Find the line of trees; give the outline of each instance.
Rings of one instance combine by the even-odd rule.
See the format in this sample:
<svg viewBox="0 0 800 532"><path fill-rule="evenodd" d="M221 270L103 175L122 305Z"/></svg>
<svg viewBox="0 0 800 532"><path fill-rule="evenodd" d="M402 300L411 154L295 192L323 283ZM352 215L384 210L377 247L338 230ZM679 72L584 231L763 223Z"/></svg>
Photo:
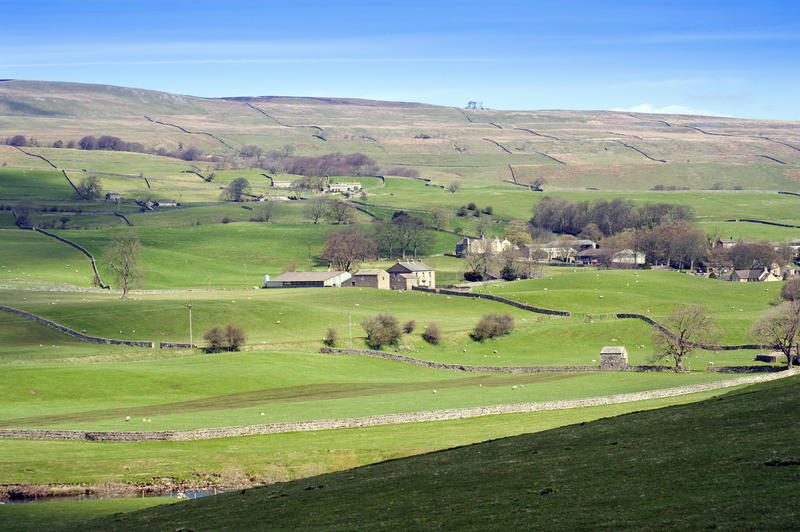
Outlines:
<svg viewBox="0 0 800 532"><path fill-rule="evenodd" d="M654 203L636 207L632 201L621 198L616 198L610 201L601 199L592 201L575 202L567 199L546 196L533 207L530 222L534 227L558 233L577 235L598 233L604 236L611 236L626 229L653 228L659 225L679 220L692 220L694 214L689 206L664 203Z"/></svg>

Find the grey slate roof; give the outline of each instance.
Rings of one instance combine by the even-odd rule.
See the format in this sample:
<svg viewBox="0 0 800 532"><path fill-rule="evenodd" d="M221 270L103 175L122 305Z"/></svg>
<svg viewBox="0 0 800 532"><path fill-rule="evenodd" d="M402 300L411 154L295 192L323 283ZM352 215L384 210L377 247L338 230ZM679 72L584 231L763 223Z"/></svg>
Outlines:
<svg viewBox="0 0 800 532"><path fill-rule="evenodd" d="M410 271L413 272L431 271L434 269L421 262L400 262L396 263L404 267Z"/></svg>
<svg viewBox="0 0 800 532"><path fill-rule="evenodd" d="M285 272L271 279L271 281L303 282L325 281L338 276L344 273L343 271L312 271L310 272Z"/></svg>

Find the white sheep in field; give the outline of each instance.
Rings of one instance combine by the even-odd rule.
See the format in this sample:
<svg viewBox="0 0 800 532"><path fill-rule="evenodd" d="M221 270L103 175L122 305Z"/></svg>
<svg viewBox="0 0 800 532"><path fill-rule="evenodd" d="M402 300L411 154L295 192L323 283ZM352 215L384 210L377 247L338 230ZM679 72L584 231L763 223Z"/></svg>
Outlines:
<svg viewBox="0 0 800 532"><path fill-rule="evenodd" d="M434 396L435 395L439 392L438 391L434 389L433 392Z"/></svg>
<svg viewBox="0 0 800 532"><path fill-rule="evenodd" d="M125 422L130 421L130 416L126 416L125 421L127 421Z"/></svg>

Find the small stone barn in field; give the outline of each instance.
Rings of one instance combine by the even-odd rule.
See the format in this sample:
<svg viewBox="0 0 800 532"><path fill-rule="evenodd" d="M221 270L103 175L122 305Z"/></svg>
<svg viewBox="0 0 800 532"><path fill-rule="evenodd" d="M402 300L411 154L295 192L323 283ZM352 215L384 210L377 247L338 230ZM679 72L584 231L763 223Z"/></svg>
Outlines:
<svg viewBox="0 0 800 532"><path fill-rule="evenodd" d="M435 288L435 270L420 261L408 260L410 261L398 261L398 262L390 267L386 270L390 276L390 286L392 290L409 289L415 285L428 288Z"/></svg>
<svg viewBox="0 0 800 532"><path fill-rule="evenodd" d="M390 289L390 274L386 271L379 269L361 269L354 273L350 279L345 282L345 286L366 287L381 289L386 290Z"/></svg>
<svg viewBox="0 0 800 532"><path fill-rule="evenodd" d="M287 272L265 282L265 288L309 287L341 286L351 278L351 273L344 271L322 271L318 272Z"/></svg>

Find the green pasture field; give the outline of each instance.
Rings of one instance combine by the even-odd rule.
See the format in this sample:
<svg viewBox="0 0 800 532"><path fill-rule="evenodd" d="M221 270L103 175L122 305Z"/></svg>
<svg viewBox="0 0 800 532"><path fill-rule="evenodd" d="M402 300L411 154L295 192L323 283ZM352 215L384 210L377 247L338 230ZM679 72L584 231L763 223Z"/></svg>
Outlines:
<svg viewBox="0 0 800 532"><path fill-rule="evenodd" d="M175 499L163 497L149 497L147 498L113 499L105 499L74 501L50 501L46 503L24 504L8 504L0 506L0 527L7 532L32 532L45 529L53 529L99 517L117 513L129 512L162 504L174 503Z"/></svg>
<svg viewBox="0 0 800 532"><path fill-rule="evenodd" d="M696 373L681 375L669 372L644 374L570 373L509 375L505 374L469 374L428 369L401 363L361 357L269 352L215 356L203 355L157 360L99 362L80 364L44 363L5 366L4 373L9 382L1 387L4 400L0 422L1 428L54 428L92 430L166 430L232 426L351 417L587 397L661 389L730 378L722 374Z"/></svg>
<svg viewBox="0 0 800 532"><path fill-rule="evenodd" d="M780 500L793 490L797 481L795 448L798 392L798 376L786 380L756 385L705 401L636 413L397 460L331 474L170 505L162 505L136 513L111 516L74 526L75 530L150 530L154 522L165 529L194 528L365 530L409 528L486 530L500 524L517 529L573 530L578 529L791 529L800 526L800 514L793 504L778 505L764 512L764 500Z"/></svg>
<svg viewBox="0 0 800 532"><path fill-rule="evenodd" d="M569 318L536 314L486 300L415 292L401 293L363 288L303 289L281 289L163 294L134 293L131 301L123 301L111 294L81 294L2 291L0 300L79 330L88 329L93 335L140 340L187 342L187 316L182 304L193 300L195 331L203 331L218 323L220 315L238 323L249 332L249 346L268 349L317 350L327 327L334 327L343 338L350 314L357 345L363 345L363 334L357 324L364 318L390 309L401 322L416 320L417 333L403 338L400 343L409 355L423 359L480 365L521 365L590 364L604 345L628 345L632 363L644 363L653 353L649 325L640 320L617 320L614 315L621 312L643 313L661 321L677 304L703 302L718 321L722 343L750 343L749 330L756 318L777 299L782 283L729 283L672 272L551 268L543 279L486 285L482 290L536 306L573 312ZM510 312L516 321L516 331L510 336L475 344L467 335L482 314ZM746 363L753 353L737 351L703 354L696 363ZM434 321L445 331L442 344L431 347L417 335L429 321ZM156 314L161 317L154 323L149 317Z"/></svg>
<svg viewBox="0 0 800 532"><path fill-rule="evenodd" d="M100 229L71 230L55 229L51 231L85 247L99 260L111 237L120 231L135 231L141 239L142 251L139 265L144 273L142 289L193 288L237 288L263 285L263 274L277 275L286 267L294 264L300 270L327 268L329 263L321 258L326 232L341 229L338 225L303 223L284 223L284 220L299 220L301 207L293 204L279 204L276 209L277 223L260 223L247 221L259 214L259 204L253 204L254 212L231 205L176 209L156 214L129 215L134 227L129 229L120 218L112 215L87 215L71 216L67 226L77 222L102 224ZM93 278L88 258L64 243L34 232L1 227L3 238L0 242L6 274L16 278L89 286ZM431 232L433 239L430 251L441 253L453 250L459 236L441 232ZM114 279L100 263L101 274L106 283ZM66 264L70 264L80 272L68 272ZM232 223L214 223L228 218ZM60 214L52 215L59 224ZM42 261L41 257L58 259ZM67 261L72 255L78 258ZM203 225L189 225L199 222Z"/></svg>
<svg viewBox="0 0 800 532"><path fill-rule="evenodd" d="M75 191L69 184L60 171L40 169L35 170L10 168L0 168L0 195L8 204L12 204L21 199L30 198L37 200L73 200L77 198Z"/></svg>
<svg viewBox="0 0 800 532"><path fill-rule="evenodd" d="M657 320L665 318L678 303L702 303L717 320L724 333L722 340L726 343L749 343L748 332L754 320L779 298L782 282L768 283L733 283L698 277L679 272L644 270L596 270L588 268L549 268L544 278L486 285L479 290L536 306L572 311L580 319L603 319L619 312L642 313Z"/></svg>
<svg viewBox="0 0 800 532"><path fill-rule="evenodd" d="M22 230L14 228L0 228L0 279L7 280L46 281L71 284L81 286L88 286L94 277L89 258L74 248L45 235L32 231Z"/></svg>
<svg viewBox="0 0 800 532"><path fill-rule="evenodd" d="M70 441L0 440L0 475L7 483L28 483L101 484L109 482L139 483L164 476L180 480L205 479L219 483L253 476L257 482L269 483L291 480L445 448L531 432L632 412L692 402L719 395L725 392L713 391L668 398L586 408L491 416L456 420L380 426L355 429L329 430L181 442L147 442L135 443ZM0 505L0 515L7 518L26 511Z"/></svg>
<svg viewBox="0 0 800 532"><path fill-rule="evenodd" d="M393 178L387 178L387 187L379 194L372 194L367 202L396 209L405 207L426 210L439 206L444 206L454 212L461 206L474 202L481 209L492 205L495 216L502 218L528 220L536 203L544 196L562 197L575 201L611 200L618 197L631 200L638 205L659 202L688 205L693 209L697 221L705 226L721 225L727 219L749 218L796 225L800 225L800 198L768 192L736 191L644 191L640 192L614 191L581 191L577 190L534 192L508 185L466 185L455 193L433 187L427 187L420 181ZM764 231L765 226L749 229L741 227L740 231ZM454 217L450 225L458 224L460 219Z"/></svg>

